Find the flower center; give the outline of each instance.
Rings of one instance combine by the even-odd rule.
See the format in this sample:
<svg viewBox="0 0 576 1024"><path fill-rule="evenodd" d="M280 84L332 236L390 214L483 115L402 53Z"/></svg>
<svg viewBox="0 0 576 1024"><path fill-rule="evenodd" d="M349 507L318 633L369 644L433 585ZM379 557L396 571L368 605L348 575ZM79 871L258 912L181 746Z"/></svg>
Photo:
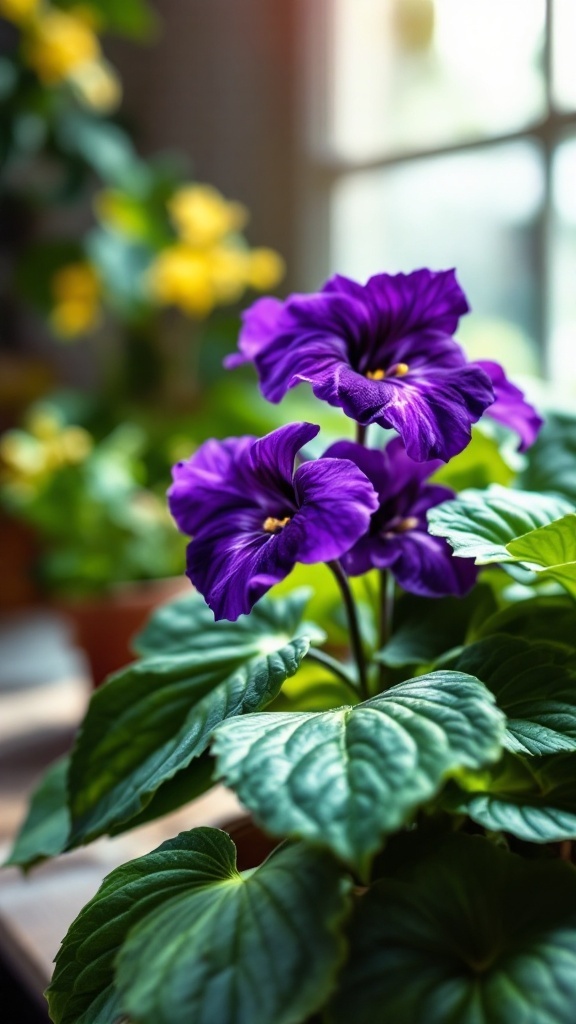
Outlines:
<svg viewBox="0 0 576 1024"><path fill-rule="evenodd" d="M367 371L365 375L368 380L379 381L392 377L404 377L409 371L409 366L405 363L402 362L395 364L387 371L386 371L381 368Z"/></svg>
<svg viewBox="0 0 576 1024"><path fill-rule="evenodd" d="M277 534L281 532L291 520L291 516L287 516L281 519L269 516L264 520L263 527L264 531L271 534Z"/></svg>
<svg viewBox="0 0 576 1024"><path fill-rule="evenodd" d="M407 516L407 517L394 520L388 523L383 536L387 539L392 539L398 535L412 530L417 528L419 524L418 518L414 516Z"/></svg>

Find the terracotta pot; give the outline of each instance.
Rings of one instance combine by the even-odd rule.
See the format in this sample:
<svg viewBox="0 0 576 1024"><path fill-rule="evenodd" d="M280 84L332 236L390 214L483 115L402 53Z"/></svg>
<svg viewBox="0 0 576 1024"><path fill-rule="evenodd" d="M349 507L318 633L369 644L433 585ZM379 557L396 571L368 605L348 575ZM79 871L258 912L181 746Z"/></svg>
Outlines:
<svg viewBox="0 0 576 1024"><path fill-rule="evenodd" d="M72 621L76 642L84 651L87 657L94 686L100 685L106 677L135 659L130 643L131 639L143 626L154 609L172 598L190 591L190 584L183 576L166 579L134 582L117 585L101 597L85 599L81 598L58 601L58 610L62 612Z"/></svg>

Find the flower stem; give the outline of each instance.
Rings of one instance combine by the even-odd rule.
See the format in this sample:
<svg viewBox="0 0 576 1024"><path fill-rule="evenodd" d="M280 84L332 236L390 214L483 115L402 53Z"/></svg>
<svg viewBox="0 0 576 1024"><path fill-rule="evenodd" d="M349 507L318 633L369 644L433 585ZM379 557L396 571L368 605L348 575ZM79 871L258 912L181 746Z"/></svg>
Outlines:
<svg viewBox="0 0 576 1024"><path fill-rule="evenodd" d="M394 577L389 570L380 570L380 607L379 630L379 649L383 648L389 640L392 634L393 615L394 611L395 585ZM387 666L381 663L379 669L380 691L386 689L389 684Z"/></svg>
<svg viewBox="0 0 576 1024"><path fill-rule="evenodd" d="M357 696L358 694L358 689L355 682L340 663L326 652L317 648L310 648L307 653L307 657L328 669L341 680L345 683L350 690Z"/></svg>
<svg viewBox="0 0 576 1024"><path fill-rule="evenodd" d="M353 655L357 666L359 689L363 699L367 699L370 695L368 689L366 663L359 626L356 606L347 577L338 559L326 563L333 573L340 588L344 601L349 625L350 641Z"/></svg>
<svg viewBox="0 0 576 1024"><path fill-rule="evenodd" d="M367 426L359 423L356 423L356 442L361 445L365 446L366 442Z"/></svg>

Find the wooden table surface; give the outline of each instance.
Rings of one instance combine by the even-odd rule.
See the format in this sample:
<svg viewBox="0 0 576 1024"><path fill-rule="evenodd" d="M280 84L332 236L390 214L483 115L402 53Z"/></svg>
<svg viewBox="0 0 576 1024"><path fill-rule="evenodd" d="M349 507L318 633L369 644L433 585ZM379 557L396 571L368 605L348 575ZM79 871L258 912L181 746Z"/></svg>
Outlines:
<svg viewBox="0 0 576 1024"><path fill-rule="evenodd" d="M71 645L70 638L57 617L30 612L0 618L0 860L5 861L13 838L25 814L28 797L47 765L68 750L91 693L83 660ZM85 903L93 896L104 876L119 864L150 851L177 832L200 825L220 825L243 814L235 796L221 787L217 787L187 807L158 821L112 839L106 838L40 866L26 876L13 867L0 870L0 951L34 998L43 1003L42 993L51 977L53 959L67 928Z"/></svg>

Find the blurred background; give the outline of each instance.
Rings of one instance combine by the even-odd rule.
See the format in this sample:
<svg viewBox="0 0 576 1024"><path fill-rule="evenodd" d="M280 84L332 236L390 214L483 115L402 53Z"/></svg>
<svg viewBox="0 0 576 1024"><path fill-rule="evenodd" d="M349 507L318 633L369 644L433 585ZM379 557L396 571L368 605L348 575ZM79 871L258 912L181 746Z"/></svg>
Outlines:
<svg viewBox="0 0 576 1024"><path fill-rule="evenodd" d="M572 341L576 324L576 76L573 70L576 12L573 0L302 0L186 0L88 0L0 0L0 154L0 337L1 463L0 500L7 529L8 593L1 600L10 606L41 594L78 598L104 593L127 581L170 577L181 570L183 548L165 514L164 496L171 464L208 436L269 429L306 408L307 395L294 395L280 411L261 402L251 372L224 375L220 360L234 348L241 309L261 294L315 289L334 271L363 280L375 272L454 267L473 307L458 336L472 356L495 357L515 376L542 378L570 402L576 387L576 364Z"/></svg>

